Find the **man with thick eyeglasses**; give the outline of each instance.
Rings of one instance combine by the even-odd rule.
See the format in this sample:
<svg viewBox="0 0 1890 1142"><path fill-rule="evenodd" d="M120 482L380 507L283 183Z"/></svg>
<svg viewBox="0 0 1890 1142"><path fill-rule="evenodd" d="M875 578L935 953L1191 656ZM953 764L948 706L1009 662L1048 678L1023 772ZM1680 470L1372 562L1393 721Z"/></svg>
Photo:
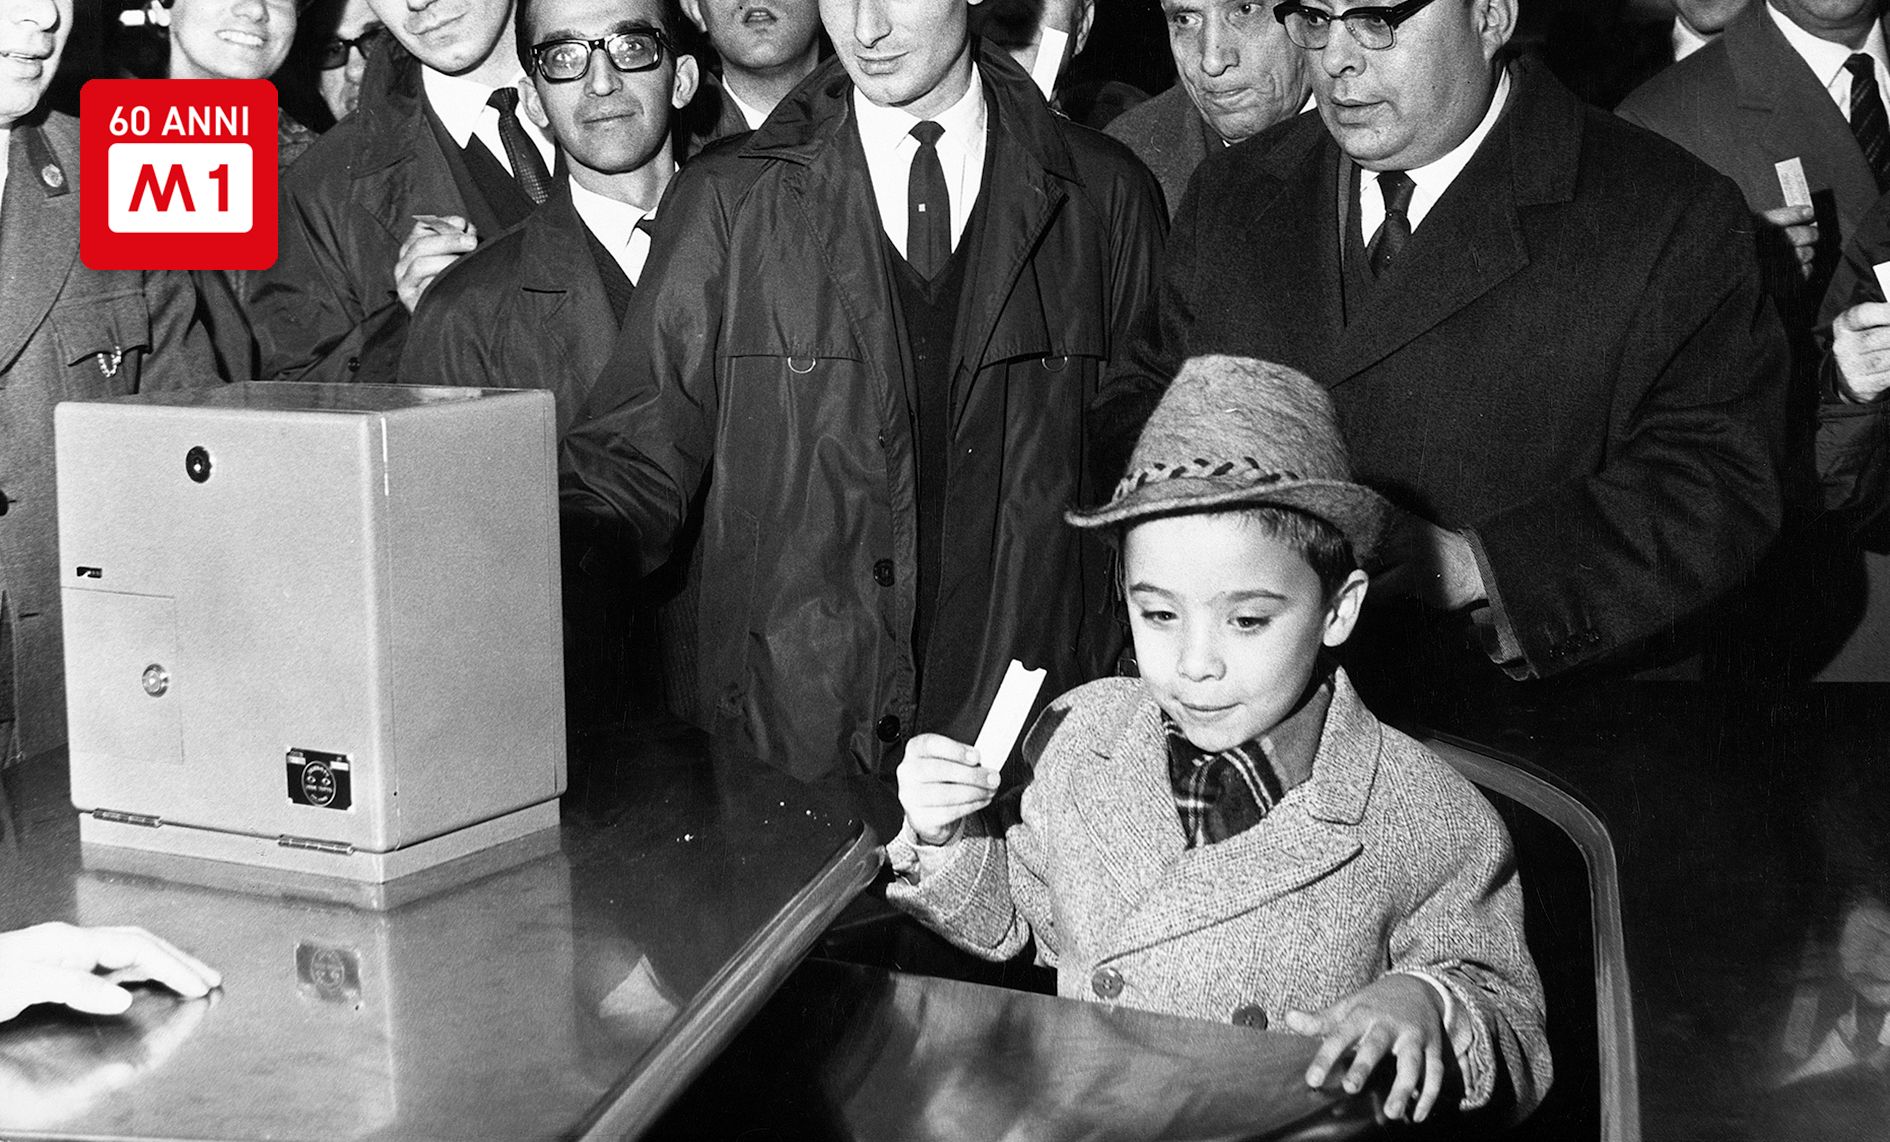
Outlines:
<svg viewBox="0 0 1890 1142"><path fill-rule="evenodd" d="M1165 281L1114 391L1124 406L1143 399L1189 355L1218 351L1273 360L1307 371L1331 391L1362 476L1407 511L1375 575L1371 597L1397 600L1366 617L1351 663L1370 680L1376 701L1429 713L1494 678L1549 676L1610 657L1642 653L1739 581L1770 543L1780 520L1779 427L1785 364L1777 320L1763 301L1750 242L1751 222L1732 184L1680 150L1584 105L1531 61L1503 62L1517 0L1413 0L1387 7L1322 0L1287 0L1274 13L1310 62L1319 115L1299 117L1203 163L1175 221Z"/></svg>
<svg viewBox="0 0 1890 1142"><path fill-rule="evenodd" d="M554 140L566 175L524 225L493 239L438 278L416 310L399 371L404 383L540 388L554 392L560 435L576 418L608 357L648 256L657 208L677 168L670 147L672 119L697 90L698 61L673 47L684 20L675 0L518 0L517 53L530 79L520 108ZM572 576L565 589L567 706L575 759L592 729L604 730L624 718L631 688L624 669L623 626L631 620L628 585ZM683 639L665 623L662 655L677 673ZM642 601L657 601L674 592L653 584ZM670 702L680 712L688 708L679 692Z"/></svg>
<svg viewBox="0 0 1890 1142"><path fill-rule="evenodd" d="M250 311L261 349L263 375L271 380L393 382L414 305L441 271L485 240L522 221L549 192L552 149L541 128L516 112L523 71L512 49L513 0L369 0L393 40L369 59L356 112L321 136L281 181L279 260L253 279Z"/></svg>
<svg viewBox="0 0 1890 1142"><path fill-rule="evenodd" d="M1121 144L1056 117L1010 54L969 38L966 0L823 0L820 13L836 52L754 134L701 153L679 175L665 203L649 266L664 288L638 291L592 402L600 413L566 435L563 498L567 541L630 549L633 574L663 564L699 502L699 716L707 730L749 755L803 778L890 774L910 736L924 729L973 738L1012 659L1049 670L1041 699L1110 669L1119 646L1106 551L1062 524L1062 509L1099 493L1085 411L1151 282L1164 223L1154 180Z"/></svg>

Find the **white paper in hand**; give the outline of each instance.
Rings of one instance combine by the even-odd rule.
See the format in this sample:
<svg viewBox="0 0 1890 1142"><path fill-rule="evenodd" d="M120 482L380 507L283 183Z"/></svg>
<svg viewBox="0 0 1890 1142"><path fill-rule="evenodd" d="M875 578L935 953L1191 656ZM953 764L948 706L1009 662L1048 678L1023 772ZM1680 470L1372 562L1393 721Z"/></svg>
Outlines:
<svg viewBox="0 0 1890 1142"><path fill-rule="evenodd" d="M1882 297L1886 300L1890 300L1890 261L1873 265L1873 271Z"/></svg>
<svg viewBox="0 0 1890 1142"><path fill-rule="evenodd" d="M1812 206L1812 198L1800 157L1793 157L1775 164L1775 171L1787 206Z"/></svg>
<svg viewBox="0 0 1890 1142"><path fill-rule="evenodd" d="M991 708L974 744L979 754L981 766L993 770L1001 769L1023 729L1033 703L1047 674L1046 668L1026 669L1020 661L1012 659Z"/></svg>

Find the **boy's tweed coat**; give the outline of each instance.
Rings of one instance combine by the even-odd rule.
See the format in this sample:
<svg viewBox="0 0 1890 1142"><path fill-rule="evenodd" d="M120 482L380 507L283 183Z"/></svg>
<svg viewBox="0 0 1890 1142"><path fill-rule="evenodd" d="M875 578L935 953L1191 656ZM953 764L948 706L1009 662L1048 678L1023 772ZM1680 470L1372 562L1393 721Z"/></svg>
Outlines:
<svg viewBox="0 0 1890 1142"><path fill-rule="evenodd" d="M1035 761L1034 777L1020 798L972 819L951 856L914 885L894 881L888 897L976 955L1003 960L1035 936L1039 958L1057 969L1059 994L1208 1019L1249 1021L1256 1005L1277 1028L1290 1008L1318 1012L1392 970L1417 969L1446 984L1475 1027L1471 1043L1457 1043L1467 1108L1487 1103L1506 1077L1522 1111L1538 1102L1552 1078L1538 976L1523 941L1521 897L1508 834L1490 806L1465 780L1411 739L1377 722L1340 671L1311 776L1254 828L1218 844L1187 850L1168 774L1165 740L1157 706L1138 681L1112 677L1057 698L1034 729L1024 754ZM1004 819L1001 836L989 835L993 812Z"/></svg>

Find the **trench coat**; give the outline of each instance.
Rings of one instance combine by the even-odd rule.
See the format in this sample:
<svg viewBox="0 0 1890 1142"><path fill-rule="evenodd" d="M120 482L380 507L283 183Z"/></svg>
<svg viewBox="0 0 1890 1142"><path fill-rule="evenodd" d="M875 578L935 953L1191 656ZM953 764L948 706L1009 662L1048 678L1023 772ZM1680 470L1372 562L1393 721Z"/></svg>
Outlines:
<svg viewBox="0 0 1890 1142"><path fill-rule="evenodd" d="M1010 659L1049 668L1046 695L1109 670L1120 641L1105 546L1062 522L1066 507L1096 500L1085 411L1152 282L1165 223L1155 181L1121 144L1056 117L1006 54L984 46L976 56L991 110L982 225L970 257L950 375L951 433L936 629L923 665L912 656L917 570L914 396L893 300L887 247L852 115L852 87L837 59L817 70L749 137L704 152L671 183L646 272L663 288L636 292L613 358L596 390L600 411L566 438L563 495L568 535L595 529L597 548L631 549L639 572L661 566L694 500L701 496L699 713L712 734L802 778L878 771L917 730L974 737Z"/></svg>

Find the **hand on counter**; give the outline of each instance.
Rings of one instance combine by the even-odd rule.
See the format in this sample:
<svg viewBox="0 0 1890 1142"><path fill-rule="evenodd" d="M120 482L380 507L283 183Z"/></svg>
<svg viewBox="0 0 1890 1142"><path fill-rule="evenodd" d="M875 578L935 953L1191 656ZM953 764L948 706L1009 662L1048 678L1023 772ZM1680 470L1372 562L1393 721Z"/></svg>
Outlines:
<svg viewBox="0 0 1890 1142"><path fill-rule="evenodd" d="M937 734L918 734L910 740L897 773L900 803L916 836L923 843L936 846L950 843L957 838L961 820L992 802L999 782L999 769L982 767L977 749Z"/></svg>
<svg viewBox="0 0 1890 1142"><path fill-rule="evenodd" d="M0 934L0 1021L9 1020L33 1004L54 1003L92 1014L121 1014L131 1006L132 996L119 982L157 981L186 998L199 998L221 984L220 973L141 928L82 928L56 921Z"/></svg>
<svg viewBox="0 0 1890 1142"><path fill-rule="evenodd" d="M1412 1121L1425 1121L1438 1097L1445 1077L1446 1036L1441 1002L1433 988L1415 976L1392 972L1317 1014L1289 1010L1286 1016L1286 1028L1297 1034L1324 1038L1305 1076L1309 1086L1321 1087L1342 1055L1351 1049L1354 1058L1342 1081L1345 1090L1353 1095L1361 1090L1387 1052L1396 1058L1396 1077L1383 1107L1387 1118L1402 1119L1413 1093L1418 1094Z"/></svg>

